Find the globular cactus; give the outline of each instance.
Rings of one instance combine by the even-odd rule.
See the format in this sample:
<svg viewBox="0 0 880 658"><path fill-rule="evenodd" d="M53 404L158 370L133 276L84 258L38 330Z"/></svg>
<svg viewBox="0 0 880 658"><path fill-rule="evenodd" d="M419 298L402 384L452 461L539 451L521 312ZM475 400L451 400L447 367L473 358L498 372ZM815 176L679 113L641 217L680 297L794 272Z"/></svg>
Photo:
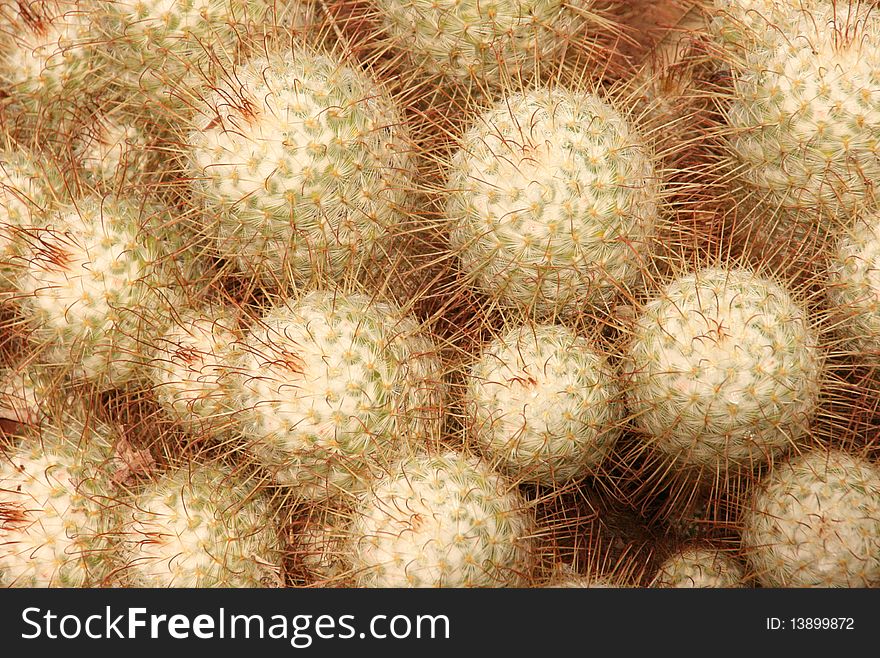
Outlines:
<svg viewBox="0 0 880 658"><path fill-rule="evenodd" d="M383 31L377 38L406 53L411 65L426 75L481 89L500 87L504 82L533 75L538 68L559 60L566 48L574 49L585 41L585 29L590 23L592 0L579 4L576 11L560 0L493 0L489 2L441 0L437 3L426 0L372 0L374 13ZM597 17L593 26L598 27L599 21Z"/></svg>
<svg viewBox="0 0 880 658"><path fill-rule="evenodd" d="M93 22L97 5L102 4L91 0L25 0L17 3L5 2L0 6L0 90L4 91L5 104L17 119L14 123L23 136L32 137L44 132L40 139L53 136L50 131L41 131L42 124L57 126L75 117L77 104L100 87L102 62L98 52L100 40L95 37Z"/></svg>
<svg viewBox="0 0 880 658"><path fill-rule="evenodd" d="M116 549L123 517L120 511L117 484L113 479L112 445L121 435L120 429L91 419L87 423L70 414L57 416L25 434L16 445L0 456L0 585L10 587L99 587L115 583L114 574L119 565Z"/></svg>
<svg viewBox="0 0 880 658"><path fill-rule="evenodd" d="M333 56L299 45L289 55L278 53L247 61L205 98L188 141L189 170L194 179L193 192L218 219L205 228L219 255L227 257L269 286L347 276L363 267L405 220L408 191L413 185L406 128L390 95L369 74Z"/></svg>
<svg viewBox="0 0 880 658"><path fill-rule="evenodd" d="M249 452L282 484L292 487L293 495L309 500L333 497L368 487L370 479L407 446L438 438L444 401L443 366L432 337L421 329L415 318L389 303L374 300L361 293L314 291L274 305L252 324L235 367L234 411L238 429Z"/></svg>
<svg viewBox="0 0 880 658"><path fill-rule="evenodd" d="M404 459L357 501L348 533L345 557L357 587L500 587L525 585L534 566L533 537L535 532L532 514L514 485L477 460L460 453L445 453L434 455L414 455Z"/></svg>
<svg viewBox="0 0 880 658"><path fill-rule="evenodd" d="M459 256L465 279L501 308L514 309L531 317L569 316L609 304L616 293L626 294L639 278L640 272L653 247L654 230L658 222L659 189L651 154L626 115L598 95L555 87L513 94L486 110L460 140L459 148L448 165L446 209L451 249Z"/></svg>
<svg viewBox="0 0 880 658"><path fill-rule="evenodd" d="M880 582L880 468L866 458L837 449L814 448L777 465L758 482L742 510L742 544L752 570L761 585L769 587L876 587Z"/></svg>
<svg viewBox="0 0 880 658"><path fill-rule="evenodd" d="M682 469L694 469L708 473L754 467L782 453L805 437L816 410L824 375L825 355L816 324L800 299L775 280L745 268L707 267L676 277L643 306L633 325L625 359L626 394L633 425L649 445Z"/></svg>
<svg viewBox="0 0 880 658"><path fill-rule="evenodd" d="M600 470L622 431L624 414L616 374L606 359L588 339L563 326L530 323L513 328L488 343L467 370L464 402L470 437L490 461L519 481L532 481L552 486L562 485Z"/></svg>
<svg viewBox="0 0 880 658"><path fill-rule="evenodd" d="M15 277L16 301L20 318L28 328L28 339L41 353L42 362L69 365L71 376L107 388L140 378L144 357L143 339L155 332L159 333L177 303L175 281L161 252L174 243L169 239L160 244L144 227L167 211L141 207L135 200L89 197L58 209L48 217L43 225L28 232L28 243L23 247Z"/></svg>
<svg viewBox="0 0 880 658"><path fill-rule="evenodd" d="M880 107L875 93L880 69L880 22L870 3L814 2L805 10L779 9L767 15L750 14L750 21L741 25L750 35L739 44L743 52L730 59L733 88L724 112L726 125L722 128L734 173L759 208L752 233L765 240L794 240L793 245L811 236L821 237L875 204L874 182L880 175Z"/></svg>
<svg viewBox="0 0 880 658"><path fill-rule="evenodd" d="M233 428L231 417L232 407L229 401L233 393L230 382L231 372L241 353L242 333L232 309L215 304L197 308L184 308L163 333L152 340L147 358L147 376L152 383L157 401L168 414L194 436L217 438Z"/></svg>
<svg viewBox="0 0 880 658"><path fill-rule="evenodd" d="M744 568L736 559L726 552L710 546L690 545L679 550L662 562L651 583L651 587L662 588L742 588L748 586Z"/></svg>
<svg viewBox="0 0 880 658"><path fill-rule="evenodd" d="M854 221L850 229L839 232L835 247L829 255L827 296L838 320L836 326L842 341L841 350L855 355L866 365L880 365L880 234L876 211Z"/></svg>
<svg viewBox="0 0 880 658"><path fill-rule="evenodd" d="M158 474L134 496L123 531L121 578L131 587L249 587L278 586L282 584L281 565L282 547L270 504L254 483L218 463L201 463L195 460L189 466Z"/></svg>

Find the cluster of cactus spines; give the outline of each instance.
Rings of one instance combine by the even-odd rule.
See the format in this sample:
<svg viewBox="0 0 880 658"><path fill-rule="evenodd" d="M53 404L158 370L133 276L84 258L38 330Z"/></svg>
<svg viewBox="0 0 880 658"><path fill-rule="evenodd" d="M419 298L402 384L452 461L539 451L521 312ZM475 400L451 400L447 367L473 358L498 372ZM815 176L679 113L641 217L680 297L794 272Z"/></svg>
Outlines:
<svg viewBox="0 0 880 658"><path fill-rule="evenodd" d="M360 587L492 587L521 586L527 583L534 566L533 544L535 529L532 513L516 487L484 463L462 453L448 452L434 455L416 454L402 460L358 500L349 529L345 556L356 585Z"/></svg>
<svg viewBox="0 0 880 658"><path fill-rule="evenodd" d="M438 438L443 410L443 366L431 335L420 330L418 320L389 303L377 301L361 293L314 291L274 305L252 324L235 367L235 419L249 452L271 471L278 482L294 488L294 494L305 499L331 497L365 488L372 476L410 444Z"/></svg>
<svg viewBox="0 0 880 658"><path fill-rule="evenodd" d="M0 587L96 587L111 584L118 564L115 547L124 517L120 511L116 484L112 478L112 445L120 437L120 429L91 419L87 422L71 416L61 416L32 429L5 453L0 452Z"/></svg>
<svg viewBox="0 0 880 658"><path fill-rule="evenodd" d="M230 307L213 304L200 308L187 308L181 311L164 333L153 340L150 353L147 357L147 375L152 382L156 399L167 413L193 435L199 437L223 434L232 427L230 398L232 393L229 380L233 366L240 354L242 337L237 318Z"/></svg>
<svg viewBox="0 0 880 658"><path fill-rule="evenodd" d="M750 499L745 502L742 514L742 545L753 572L761 585L768 587L873 587L880 585L880 467L865 457L833 448L814 448L778 465L758 482Z"/></svg>
<svg viewBox="0 0 880 658"><path fill-rule="evenodd" d="M839 319L837 327L843 341L842 346L845 352L855 354L865 363L873 366L880 364L880 226L876 211L854 221L850 228L839 233L835 247L828 257L828 298Z"/></svg>
<svg viewBox="0 0 880 658"><path fill-rule="evenodd" d="M271 286L356 273L406 219L407 192L413 188L407 131L395 103L383 87L366 72L342 61L339 57L303 46L287 54L276 53L248 61L235 69L235 74L206 96L188 138L189 169L195 181L194 194L212 209L218 220L209 227L218 252Z"/></svg>
<svg viewBox="0 0 880 658"><path fill-rule="evenodd" d="M752 468L775 457L806 436L817 407L825 369L825 357L817 328L800 299L773 279L746 268L708 267L675 278L642 307L633 325L627 351L625 368L627 399L634 427L645 437L645 442L683 468L716 472L739 467Z"/></svg>
<svg viewBox="0 0 880 658"><path fill-rule="evenodd" d="M487 343L466 372L465 407L470 436L489 461L519 481L537 482L551 486L562 485L599 471L622 431L624 413L616 376L608 361L588 339L561 325L529 323L515 327Z"/></svg>
<svg viewBox="0 0 880 658"><path fill-rule="evenodd" d="M28 232L27 244L23 246L15 276L16 287L15 302L32 344L42 351L41 360L48 364L69 364L72 376L108 388L139 377L143 364L143 340L152 332L158 332L176 305L176 283L162 254L163 247L143 226L165 211L145 208L133 199L89 197L58 209L46 219L44 225Z"/></svg>
<svg viewBox="0 0 880 658"><path fill-rule="evenodd" d="M486 110L464 135L448 169L446 211L450 224L449 235L452 251L459 256L463 272L472 285L489 296L499 307L515 309L532 317L570 316L593 306L600 307L638 282L640 270L652 249L660 202L658 184L650 152L629 119L608 100L590 92L548 87L511 95Z"/></svg>
<svg viewBox="0 0 880 658"><path fill-rule="evenodd" d="M714 0L708 15L708 26L712 34L721 40L722 44L736 52L743 53L751 46L757 45L761 40L775 40L781 38L780 23L795 17L801 12L807 11L819 6L828 0Z"/></svg>
<svg viewBox="0 0 880 658"><path fill-rule="evenodd" d="M45 420L50 419L58 412L71 407L74 403L73 388L63 369L48 367L35 363L23 363L11 368L0 368L0 419L31 426L37 426Z"/></svg>
<svg viewBox="0 0 880 658"><path fill-rule="evenodd" d="M401 52L406 52L413 65L424 74L478 89L498 87L510 80L533 75L539 66L554 61L567 47L572 47L576 23L586 24L593 0L580 4L577 13L560 0L492 0L488 2L443 0L436 2L425 0L372 0L373 8L389 43Z"/></svg>
<svg viewBox="0 0 880 658"><path fill-rule="evenodd" d="M281 566L282 546L269 501L251 480L233 472L223 464L211 462L194 463L189 466L158 474L135 495L124 526L121 543L122 563L121 578L134 587L255 587L278 586L283 583Z"/></svg>
<svg viewBox="0 0 880 658"><path fill-rule="evenodd" d="M0 291L6 292L12 287L22 244L21 232L41 223L43 215L59 202L57 192L61 189L60 174L52 167L42 167L38 157L24 149L10 146L0 151Z"/></svg>
<svg viewBox="0 0 880 658"><path fill-rule="evenodd" d="M724 112L727 125L723 128L736 175L761 210L757 234L772 237L776 231L795 231L795 241L814 234L820 238L859 213L875 205L874 182L880 174L880 107L874 94L880 69L880 21L869 3L818 2L807 10L779 10L768 17L753 17L749 24L772 21L759 35L745 40L741 56L731 58L733 92Z"/></svg>
<svg viewBox="0 0 880 658"><path fill-rule="evenodd" d="M347 529L351 519L351 511L343 504L330 505L320 504L308 506L296 523L291 534L290 547L293 557L300 569L305 586L323 587L346 586L350 583L350 576L347 572L344 555L346 549Z"/></svg>
<svg viewBox="0 0 880 658"><path fill-rule="evenodd" d="M740 588L747 587L746 574L742 564L729 553L714 547L701 545L691 545L683 548L662 562L651 583L651 587L664 588Z"/></svg>
<svg viewBox="0 0 880 658"><path fill-rule="evenodd" d="M96 49L99 45L92 30L93 13L98 3L91 0L28 0L16 3L4 2L0 8L0 87L7 99L5 103L16 117L24 119L23 125L18 126L26 134L33 135L41 124L56 125L61 121L72 118L69 114L78 100L98 89L100 77L96 72L100 65Z"/></svg>

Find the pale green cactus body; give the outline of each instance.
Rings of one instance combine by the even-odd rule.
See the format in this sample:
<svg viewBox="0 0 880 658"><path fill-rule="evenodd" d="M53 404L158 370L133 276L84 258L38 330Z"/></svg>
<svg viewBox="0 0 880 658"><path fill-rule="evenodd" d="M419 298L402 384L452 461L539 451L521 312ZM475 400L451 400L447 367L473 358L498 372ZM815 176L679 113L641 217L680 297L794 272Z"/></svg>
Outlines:
<svg viewBox="0 0 880 658"><path fill-rule="evenodd" d="M414 64L428 74L464 83L470 82L484 86L500 86L505 80L517 79L519 75L532 73L536 66L563 44L557 32L574 20L575 14L567 11L562 0L491 0L485 3L474 0L374 0L374 5L391 42L408 52ZM582 12L586 12L592 3L578 5Z"/></svg>
<svg viewBox="0 0 880 658"><path fill-rule="evenodd" d="M787 230L795 219L805 230L825 232L875 204L874 185L880 174L880 103L875 92L880 80L880 20L868 3L854 4L851 8L845 3L817 3L814 9L782 17L766 29L767 38L755 38L746 42L741 58L732 64L734 90L726 114L729 150L739 176L767 214L782 211L785 222L771 221L771 226Z"/></svg>
<svg viewBox="0 0 880 658"><path fill-rule="evenodd" d="M70 365L72 377L105 386L118 385L140 376L144 349L141 342L154 332L160 332L175 302L173 281L161 264L159 244L145 231L141 231L146 212L132 201L90 197L58 210L48 219L44 228L34 233L23 251L22 266L16 273L16 301L21 315L30 328L29 340L43 351L41 358L44 363Z"/></svg>
<svg viewBox="0 0 880 658"><path fill-rule="evenodd" d="M797 299L778 283L746 269L708 268L673 279L656 297L645 304L634 326L625 367L628 377L627 398L635 427L647 436L645 441L681 465L712 469L757 465L784 451L804 436L818 403L825 362L816 329Z"/></svg>
<svg viewBox="0 0 880 658"><path fill-rule="evenodd" d="M431 336L420 331L417 321L391 305L357 293L313 292L270 309L250 329L237 368L235 405L237 424L250 452L284 484L295 488L295 494L307 499L329 497L367 487L372 475L409 444L438 436L444 395L442 365Z"/></svg>
<svg viewBox="0 0 880 658"><path fill-rule="evenodd" d="M528 580L533 564L532 538L534 533L533 519L523 499L514 486L483 463L461 454L446 453L435 455L415 455L403 460L359 500L352 522L346 557L358 587L490 587L523 586Z"/></svg>
<svg viewBox="0 0 880 658"><path fill-rule="evenodd" d="M219 216L210 229L219 253L235 261L244 272L252 272L271 285L290 281L307 281L323 275L340 276L368 262L373 246L380 245L401 224L412 172L404 125L390 96L369 75L331 56L300 47L288 55L251 60L236 69L231 88L221 87L207 98L203 124L189 134L190 168L195 179L195 194Z"/></svg>
<svg viewBox="0 0 880 658"><path fill-rule="evenodd" d="M149 377L154 385L153 389L160 405L189 431L198 437L230 429L230 401L233 391L229 381L231 368L240 355L242 336L236 319L228 308L217 305L200 309L185 308L164 334L152 341L152 354L148 357Z"/></svg>
<svg viewBox="0 0 880 658"><path fill-rule="evenodd" d="M115 546L123 516L118 509L112 476L111 445L120 435L119 429L90 420L87 424L65 415L60 422L42 422L39 430L23 439L5 454L0 454L0 585L10 587L96 587L111 584L117 564Z"/></svg>
<svg viewBox="0 0 880 658"><path fill-rule="evenodd" d="M652 250L651 240L658 217L659 192L650 154L624 115L594 94L547 88L512 96L486 111L464 136L448 170L446 211L450 222L450 243L471 283L502 307L517 308L539 316L572 315L591 305L600 306L638 281L643 257Z"/></svg>
<svg viewBox="0 0 880 658"><path fill-rule="evenodd" d="M857 354L864 363L875 365L880 363L880 228L877 224L876 212L855 221L850 229L841 233L829 260L828 299L841 320L837 326L843 341L844 350Z"/></svg>
<svg viewBox="0 0 880 658"><path fill-rule="evenodd" d="M651 584L652 587L665 588L739 588L746 587L745 572L742 565L727 553L715 548L704 546L688 546L668 557L660 566Z"/></svg>
<svg viewBox="0 0 880 658"><path fill-rule="evenodd" d="M531 323L516 328L489 342L468 370L465 401L472 438L488 459L517 480L534 481L549 485L559 485L597 471L609 454L622 430L623 411L615 374L607 361L586 338L563 326Z"/></svg>
<svg viewBox="0 0 880 658"><path fill-rule="evenodd" d="M282 547L267 499L247 481L220 464L195 462L189 466L158 475L135 496L124 530L123 546L125 567L121 577L133 587L252 587L279 586L282 582L281 570Z"/></svg>
<svg viewBox="0 0 880 658"><path fill-rule="evenodd" d="M778 465L759 482L743 513L742 543L750 564L760 584L769 587L875 587L880 585L880 469L867 459L835 449L827 450L813 449Z"/></svg>

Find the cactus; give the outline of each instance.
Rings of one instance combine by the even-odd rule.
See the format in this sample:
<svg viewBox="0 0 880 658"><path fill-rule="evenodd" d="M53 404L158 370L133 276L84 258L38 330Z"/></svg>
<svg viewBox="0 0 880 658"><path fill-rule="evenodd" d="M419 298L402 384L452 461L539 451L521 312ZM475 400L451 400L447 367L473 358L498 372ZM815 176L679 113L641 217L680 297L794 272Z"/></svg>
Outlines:
<svg viewBox="0 0 880 658"><path fill-rule="evenodd" d="M659 193L651 156L627 118L605 100L591 93L568 91L558 87L513 94L483 113L462 139L448 169L446 212L450 223L450 243L468 280L502 308L517 309L531 317L569 316L585 310L585 306L601 306L637 282L644 259L648 257L658 213Z"/></svg>
<svg viewBox="0 0 880 658"><path fill-rule="evenodd" d="M739 588L746 587L745 572L739 562L725 552L709 546L691 545L683 548L663 561L651 583L651 587L668 588Z"/></svg>
<svg viewBox="0 0 880 658"><path fill-rule="evenodd" d="M490 587L521 586L526 583L533 566L533 520L525 502L512 484L477 460L458 453L446 453L435 455L414 455L403 460L368 492L359 498L349 532L346 557L358 587Z"/></svg>
<svg viewBox="0 0 880 658"><path fill-rule="evenodd" d="M880 468L865 458L836 449L814 448L777 465L759 482L742 512L742 545L752 569L761 585L769 587L873 587L880 585Z"/></svg>
<svg viewBox="0 0 880 658"><path fill-rule="evenodd" d="M136 495L124 528L123 578L132 587L256 587L279 584L281 580L281 546L271 509L265 497L248 481L221 464L193 462L190 466L159 474Z"/></svg>
<svg viewBox="0 0 880 658"><path fill-rule="evenodd" d="M149 211L126 199L90 197L57 210L41 228L30 231L16 276L16 300L21 317L30 329L29 339L36 348L43 350L41 358L45 363L70 364L72 378L93 382L102 388L118 385L139 377L143 368L144 350L141 341L153 332L159 332L176 304L174 282L160 260L160 245L141 225L158 218L164 211L157 211L153 217L148 216Z"/></svg>
<svg viewBox="0 0 880 658"><path fill-rule="evenodd" d="M91 0L25 0L17 3L4 2L0 8L0 90L4 91L14 114L24 119L23 134L34 134L44 122L55 125L75 116L77 103L100 87L100 59L97 54L93 23L97 3Z"/></svg>
<svg viewBox="0 0 880 658"><path fill-rule="evenodd" d="M119 429L93 420L86 423L69 414L41 424L39 430L32 430L4 455L0 453L0 585L19 587L98 587L114 583L113 572L119 566L116 545L122 520L111 470L111 446L120 435Z"/></svg>
<svg viewBox="0 0 880 658"><path fill-rule="evenodd" d="M294 487L294 494L306 499L318 499L366 488L372 476L410 442L424 441L438 436L444 395L442 366L431 336L421 331L416 320L388 303L374 301L360 293L314 291L272 307L249 329L236 370L235 419L250 453L273 474L279 483Z"/></svg>
<svg viewBox="0 0 880 658"><path fill-rule="evenodd" d="M235 69L235 75L206 99L198 125L189 135L189 167L196 180L193 193L220 217L208 229L220 255L226 256L270 286L324 278L335 278L357 270L405 218L403 210L411 183L406 131L391 97L368 74L331 56L302 46L287 55L275 54L249 61Z"/></svg>
<svg viewBox="0 0 880 658"><path fill-rule="evenodd" d="M827 295L831 306L835 311L839 319L836 325L843 340L843 348L857 355L863 364L880 365L880 230L876 223L877 211L855 221L850 229L839 234L836 245L829 258Z"/></svg>
<svg viewBox="0 0 880 658"><path fill-rule="evenodd" d="M628 381L626 393L633 423L650 445L682 467L691 467L713 473L736 467L752 467L780 454L804 437L818 403L825 361L815 325L799 301L778 282L744 268L709 267L675 278L641 309L628 344L625 370Z"/></svg>
<svg viewBox="0 0 880 658"><path fill-rule="evenodd" d="M152 342L152 351L147 361L148 375L153 384L157 400L170 417L182 424L194 436L215 436L231 428L229 396L233 395L229 380L231 368L240 355L242 338L237 322L230 309L217 305L198 309L185 308L166 331Z"/></svg>
<svg viewBox="0 0 880 658"><path fill-rule="evenodd" d="M446 80L481 87L498 87L505 81L532 74L538 66L554 60L565 47L575 45L572 36L578 23L585 23L593 2L580 3L577 13L560 0L493 0L489 2L441 0L437 3L426 0L373 0L373 7L389 42L407 54L413 65L430 76L439 76Z"/></svg>
<svg viewBox="0 0 880 658"><path fill-rule="evenodd" d="M771 238L779 230L783 240L792 238L785 233L795 229L795 241L813 233L822 237L829 229L845 223L865 209L875 205L874 182L880 175L880 107L874 93L880 69L880 22L869 3L824 2L806 11L776 12L765 18L754 17L752 22L765 24L767 28L743 42L744 54L732 60L733 92L725 112L727 144L738 177L761 207L761 232ZM763 216L782 212L778 219Z"/></svg>
<svg viewBox="0 0 880 658"><path fill-rule="evenodd" d="M609 454L622 430L623 411L614 372L606 360L589 341L568 328L556 325L526 324L515 328L488 343L467 371L465 403L471 436L488 459L519 481L534 481L552 486L560 485L596 472Z"/></svg>

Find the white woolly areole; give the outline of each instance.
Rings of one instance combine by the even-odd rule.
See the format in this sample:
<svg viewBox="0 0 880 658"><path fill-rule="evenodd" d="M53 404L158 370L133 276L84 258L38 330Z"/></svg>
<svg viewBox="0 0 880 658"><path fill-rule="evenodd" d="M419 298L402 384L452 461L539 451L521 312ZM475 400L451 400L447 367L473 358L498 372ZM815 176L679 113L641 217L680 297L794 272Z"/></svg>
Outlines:
<svg viewBox="0 0 880 658"><path fill-rule="evenodd" d="M713 468L761 463L796 442L806 431L817 404L825 357L806 312L781 285L745 269L709 268L677 278L643 308L633 328L626 365L629 381L627 397L634 425L648 436L652 445L685 465Z"/></svg>
<svg viewBox="0 0 880 658"><path fill-rule="evenodd" d="M523 500L513 485L491 470L483 463L455 452L434 456L415 456L405 459L360 500L352 525L348 556L357 585L361 587L490 587L523 586L531 569L533 523Z"/></svg>
<svg viewBox="0 0 880 658"><path fill-rule="evenodd" d="M174 418L196 433L200 430L219 426L230 410L229 397L231 393L228 378L241 349L241 338L236 321L229 309L218 306L202 309L186 309L162 336L153 341L153 354L149 361L149 375L155 386L156 397L161 406Z"/></svg>
<svg viewBox="0 0 880 658"><path fill-rule="evenodd" d="M651 584L652 587L669 588L739 588L746 587L744 569L736 560L726 553L717 549L699 546L690 546L668 557L660 566Z"/></svg>
<svg viewBox="0 0 880 658"><path fill-rule="evenodd" d="M571 314L583 310L583 304L601 304L636 281L657 219L658 188L648 152L623 115L598 96L555 88L513 95L484 113L465 135L448 171L446 211L451 224L450 243L474 285L502 306L527 308L540 315Z"/></svg>
<svg viewBox="0 0 880 658"><path fill-rule="evenodd" d="M91 449L72 440L71 425L63 430L43 424L40 438L29 437L27 442L0 455L0 585L8 587L86 587L104 585L116 564L112 559L111 547L118 520L114 515L112 481L97 469L108 456L110 433L106 428L93 427L86 438L96 449Z"/></svg>
<svg viewBox="0 0 880 658"><path fill-rule="evenodd" d="M39 221L40 211L50 204L46 180L48 176L41 170L35 157L22 150L0 150L0 289L4 290L10 287L8 279L17 266L16 259L19 249L18 229L26 228Z"/></svg>
<svg viewBox="0 0 880 658"><path fill-rule="evenodd" d="M411 164L405 148L408 140L399 113L386 92L366 74L329 56L299 47L288 56L254 59L237 68L228 88L223 84L207 98L203 125L190 133L190 166L196 179L195 192L219 216L212 228L219 252L237 261L242 271L254 271L270 284L287 279L308 280L320 273L339 275L366 261L373 246L387 238L405 217L401 209L411 188Z"/></svg>
<svg viewBox="0 0 880 658"><path fill-rule="evenodd" d="M743 181L757 193L765 207L773 211L781 209L814 225L818 217L827 221L846 220L873 202L873 184L880 176L880 101L876 92L880 79L880 19L867 2L852 5L841 1L836 12L831 3L818 4L813 12L795 12L789 20L778 21L767 29L768 37L749 46L740 63L733 65L734 94L726 114L730 128L729 147Z"/></svg>
<svg viewBox="0 0 880 658"><path fill-rule="evenodd" d="M848 230L841 232L835 250L831 253L829 261L829 284L827 290L831 306L840 316L842 321L837 325L848 349L858 354L859 358L875 364L880 364L880 228L877 224L878 216L876 212L854 221Z"/></svg>
<svg viewBox="0 0 880 658"><path fill-rule="evenodd" d="M56 212L46 227L29 240L17 279L20 295L17 300L21 313L32 328L30 341L47 349L46 362L71 365L76 377L95 381L107 379L119 384L134 377L142 359L144 331L159 330L155 324L165 317L161 310L170 304L161 294L169 287L156 264L158 249L141 230L141 209L132 203L89 198Z"/></svg>
<svg viewBox="0 0 880 658"><path fill-rule="evenodd" d="M393 307L360 294L313 292L272 309L251 327L238 368L236 406L240 430L253 454L274 473L279 482L296 487L303 497L322 497L365 487L372 468L379 468L409 441L420 441L438 434L443 402L442 366L431 338L420 331L416 321Z"/></svg>
<svg viewBox="0 0 880 658"><path fill-rule="evenodd" d="M515 77L518 69L528 74L558 44L554 29L559 21L572 21L560 0L434 0L373 0L376 11L392 41L409 52L415 64L429 73L465 82L471 80L482 84L499 85L508 76ZM580 11L587 11L593 2L589 0L577 6Z"/></svg>
<svg viewBox="0 0 880 658"><path fill-rule="evenodd" d="M760 482L743 514L742 543L752 568L761 585L771 587L875 587L880 585L880 467L865 459L835 449L810 451L778 465Z"/></svg>
<svg viewBox="0 0 880 658"><path fill-rule="evenodd" d="M181 469L159 477L138 495L125 528L126 565L125 576L135 587L256 587L279 584L281 576L281 554L277 531L268 504L244 482L240 482L224 467L212 464L194 464L191 469Z"/></svg>
<svg viewBox="0 0 880 658"><path fill-rule="evenodd" d="M622 431L622 407L615 375L604 357L596 351L588 340L578 336L570 329L558 325L530 324L514 329L488 343L468 371L465 401L473 438L485 454L513 477L550 485L561 484L595 471L607 456Z"/></svg>

